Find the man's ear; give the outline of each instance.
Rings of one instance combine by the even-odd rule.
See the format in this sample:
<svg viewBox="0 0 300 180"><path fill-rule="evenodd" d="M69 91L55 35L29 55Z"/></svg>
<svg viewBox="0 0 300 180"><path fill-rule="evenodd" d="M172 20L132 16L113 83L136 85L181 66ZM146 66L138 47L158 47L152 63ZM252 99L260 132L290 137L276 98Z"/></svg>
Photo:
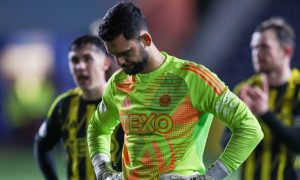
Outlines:
<svg viewBox="0 0 300 180"><path fill-rule="evenodd" d="M110 59L107 55L104 60L103 69L105 71L107 71L110 67L112 62L110 61L112 61L111 58Z"/></svg>
<svg viewBox="0 0 300 180"><path fill-rule="evenodd" d="M140 37L140 41L145 45L143 46L150 46L152 43L152 39L150 35L150 34L147 33L143 33Z"/></svg>
<svg viewBox="0 0 300 180"><path fill-rule="evenodd" d="M286 56L290 57L291 58L292 57L294 52L292 47L284 47L284 49L283 49Z"/></svg>

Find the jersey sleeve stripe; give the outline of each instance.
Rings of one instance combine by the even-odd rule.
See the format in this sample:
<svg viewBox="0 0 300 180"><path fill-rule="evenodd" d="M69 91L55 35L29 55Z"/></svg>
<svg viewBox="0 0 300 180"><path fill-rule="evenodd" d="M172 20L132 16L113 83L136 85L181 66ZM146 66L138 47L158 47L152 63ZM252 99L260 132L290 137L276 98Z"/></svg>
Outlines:
<svg viewBox="0 0 300 180"><path fill-rule="evenodd" d="M207 77L206 77L202 74L198 72L194 69L188 68L182 68L182 70L188 70L192 72L193 72L204 80L213 90L217 95L220 95L221 93L217 86L213 84L213 83L212 81L207 79Z"/></svg>
<svg viewBox="0 0 300 180"><path fill-rule="evenodd" d="M224 84L217 78L208 70L207 69L200 66L199 67L195 66L191 66L191 68L193 68L199 71L204 72L205 75L209 77L210 77L210 78L221 90L225 88Z"/></svg>
<svg viewBox="0 0 300 180"><path fill-rule="evenodd" d="M204 72L206 76L210 77L210 78L216 85L217 86L218 86L220 90L221 88L221 91L223 91L225 87L222 81L221 81L216 77L207 69L201 66L195 66L191 65L190 67L202 72L202 71Z"/></svg>
<svg viewBox="0 0 300 180"><path fill-rule="evenodd" d="M217 95L220 95L223 91L225 87L224 84L215 77L208 71L205 69L200 67L196 67L191 65L189 65L180 69L185 70L187 70L192 72L196 74L204 80L214 91Z"/></svg>

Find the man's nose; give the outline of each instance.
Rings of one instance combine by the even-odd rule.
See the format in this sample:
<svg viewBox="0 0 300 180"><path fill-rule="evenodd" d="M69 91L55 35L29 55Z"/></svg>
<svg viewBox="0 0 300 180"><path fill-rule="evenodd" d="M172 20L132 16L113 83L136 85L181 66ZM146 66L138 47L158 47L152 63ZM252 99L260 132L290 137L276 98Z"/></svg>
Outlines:
<svg viewBox="0 0 300 180"><path fill-rule="evenodd" d="M75 66L76 69L82 69L86 68L86 63L85 62L81 60L81 61L78 62Z"/></svg>
<svg viewBox="0 0 300 180"><path fill-rule="evenodd" d="M260 59L264 58L265 54L266 53L262 50L259 50L256 55L257 58Z"/></svg>
<svg viewBox="0 0 300 180"><path fill-rule="evenodd" d="M257 49L252 50L252 56L256 58L258 58L262 56L262 50L259 48L255 48Z"/></svg>

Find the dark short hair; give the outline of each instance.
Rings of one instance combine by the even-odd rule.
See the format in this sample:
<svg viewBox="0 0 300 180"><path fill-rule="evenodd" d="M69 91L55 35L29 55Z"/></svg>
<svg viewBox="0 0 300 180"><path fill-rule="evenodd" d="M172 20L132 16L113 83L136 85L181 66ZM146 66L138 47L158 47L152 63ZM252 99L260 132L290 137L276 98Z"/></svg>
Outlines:
<svg viewBox="0 0 300 180"><path fill-rule="evenodd" d="M94 35L86 34L81 36L80 36L75 39L71 44L69 48L69 51L71 51L82 48L83 46L87 44L91 44L95 45L98 49L103 51L105 53L106 51L104 45L99 37Z"/></svg>
<svg viewBox="0 0 300 180"><path fill-rule="evenodd" d="M134 4L127 2L122 2L109 9L105 15L102 20L103 20L99 27L99 35L102 40L107 41L111 41L121 34L125 35L124 36L127 40L131 39L136 38L138 37L141 30L147 30L147 24L144 16L141 10L134 5Z"/></svg>
<svg viewBox="0 0 300 180"><path fill-rule="evenodd" d="M279 17L274 17L262 22L256 29L255 32L262 32L268 30L272 30L274 31L281 46L286 46L295 47L295 33L291 25L288 24L283 18Z"/></svg>

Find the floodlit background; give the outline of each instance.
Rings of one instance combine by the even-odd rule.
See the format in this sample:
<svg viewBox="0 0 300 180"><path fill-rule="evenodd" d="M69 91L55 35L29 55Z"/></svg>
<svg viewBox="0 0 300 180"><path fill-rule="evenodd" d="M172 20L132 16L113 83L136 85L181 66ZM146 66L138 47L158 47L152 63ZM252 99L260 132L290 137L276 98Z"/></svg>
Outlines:
<svg viewBox="0 0 300 180"><path fill-rule="evenodd" d="M100 18L105 14L106 10L115 4L117 0L91 0L87 1L75 0L70 1L54 0L49 1L29 0L24 1L12 0L0 0L0 141L0 179L11 180L27 180L43 179L41 174L33 157L32 149L33 137L44 118L51 103L57 95L74 86L68 67L67 58L68 46L74 38L85 33L95 32ZM283 16L295 29L296 35L300 35L300 1L294 0L224 0L220 1L214 0L135 0L134 2L144 11L155 43L159 48L173 55L203 64L213 71L232 89L236 83L250 76L253 72L249 44L252 33L258 23L272 16ZM212 126L207 144L205 159L207 166L221 154L220 139L224 125L216 121ZM61 179L66 179L64 156L59 145L54 151L57 166ZM292 67L300 67L299 38L297 38L295 54L292 63ZM226 179L238 180L238 171Z"/></svg>

